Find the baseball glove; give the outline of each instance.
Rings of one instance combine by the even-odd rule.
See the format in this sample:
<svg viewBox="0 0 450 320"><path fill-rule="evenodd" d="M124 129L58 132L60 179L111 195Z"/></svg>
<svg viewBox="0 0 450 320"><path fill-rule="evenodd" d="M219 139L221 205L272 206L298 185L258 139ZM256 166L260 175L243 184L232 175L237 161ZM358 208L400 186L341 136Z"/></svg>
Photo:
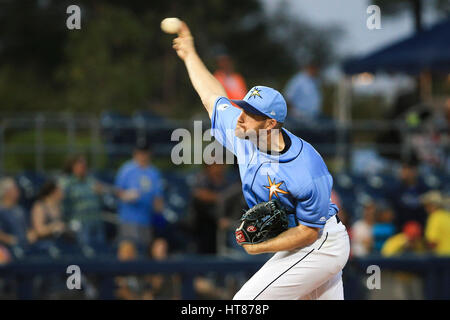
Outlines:
<svg viewBox="0 0 450 320"><path fill-rule="evenodd" d="M277 200L271 200L271 201L259 203L244 213L240 220L242 225L235 231L236 240L239 245L246 244L254 244L262 242L277 236L279 234L288 229L288 214L282 204Z"/></svg>

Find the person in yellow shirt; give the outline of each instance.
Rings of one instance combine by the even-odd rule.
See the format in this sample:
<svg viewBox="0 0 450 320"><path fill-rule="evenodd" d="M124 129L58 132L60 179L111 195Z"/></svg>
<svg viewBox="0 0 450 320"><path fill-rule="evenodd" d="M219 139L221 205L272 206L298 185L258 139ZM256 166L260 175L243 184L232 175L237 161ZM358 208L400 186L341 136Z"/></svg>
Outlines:
<svg viewBox="0 0 450 320"><path fill-rule="evenodd" d="M381 254L387 257L409 253L424 253L426 248L422 238L422 226L418 222L414 221L408 221L404 226L402 232L388 238L384 244L381 250Z"/></svg>
<svg viewBox="0 0 450 320"><path fill-rule="evenodd" d="M444 209L444 198L439 191L429 191L422 196L421 200L428 214L425 232L425 238L432 252L438 255L450 255L450 211Z"/></svg>
<svg viewBox="0 0 450 320"><path fill-rule="evenodd" d="M381 250L381 254L386 257L390 257L405 254L418 254L426 252L426 247L422 235L422 225L416 221L407 221L404 225L401 233L395 235L386 240ZM423 285L422 281L418 275L412 272L398 271L392 271L386 270L383 275L385 283L385 285L389 286L388 292L388 296L385 296L384 299L403 299L410 300L423 299Z"/></svg>

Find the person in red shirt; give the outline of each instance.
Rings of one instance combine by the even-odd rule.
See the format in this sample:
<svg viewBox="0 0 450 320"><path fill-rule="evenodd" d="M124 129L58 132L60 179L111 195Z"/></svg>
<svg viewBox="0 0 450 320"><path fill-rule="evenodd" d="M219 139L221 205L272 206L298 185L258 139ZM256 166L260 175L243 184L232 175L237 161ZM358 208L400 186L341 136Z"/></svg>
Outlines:
<svg viewBox="0 0 450 320"><path fill-rule="evenodd" d="M233 99L240 100L245 96L248 90L244 79L239 73L235 72L233 62L230 56L226 54L219 54L216 59L218 68L214 73L214 76L222 85L225 89L228 99L233 100Z"/></svg>

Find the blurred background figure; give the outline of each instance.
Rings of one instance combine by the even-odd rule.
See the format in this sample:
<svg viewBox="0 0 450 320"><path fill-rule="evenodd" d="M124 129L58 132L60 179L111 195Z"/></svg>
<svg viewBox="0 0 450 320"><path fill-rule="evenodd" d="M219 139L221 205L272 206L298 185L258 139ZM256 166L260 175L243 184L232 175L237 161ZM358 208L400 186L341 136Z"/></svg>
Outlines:
<svg viewBox="0 0 450 320"><path fill-rule="evenodd" d="M444 198L439 191L429 191L420 198L425 207L428 217L425 230L425 237L429 247L434 254L450 256L450 212L444 208Z"/></svg>
<svg viewBox="0 0 450 320"><path fill-rule="evenodd" d="M29 228L26 215L22 207L18 203L20 195L20 192L13 178L0 178L0 244L4 244L16 258L23 258L30 244L36 240L36 234Z"/></svg>
<svg viewBox="0 0 450 320"><path fill-rule="evenodd" d="M420 254L425 252L426 248L423 240L422 233L422 226L418 222L414 221L410 221L405 223L403 228L401 232L388 238L383 245L381 249L381 255L388 257L396 255L408 254Z"/></svg>
<svg viewBox="0 0 450 320"><path fill-rule="evenodd" d="M418 222L423 226L425 225L426 215L424 208L420 201L420 196L427 191L427 187L419 177L418 174L418 163L416 158L413 157L407 161L402 162L399 174L399 181L394 189L389 193L394 210L396 214L395 221L396 229L401 231L405 222L413 220Z"/></svg>
<svg viewBox="0 0 450 320"><path fill-rule="evenodd" d="M376 221L373 227L374 248L375 252L379 253L382 249L383 245L388 238L395 234L395 226L393 222L395 216L393 210L386 202L382 201L377 203Z"/></svg>
<svg viewBox="0 0 450 320"><path fill-rule="evenodd" d="M146 142L138 142L133 153L133 159L123 164L119 170L116 179L116 185L118 196L120 200L118 209L119 217L119 237L120 245L125 240L133 242L141 252L147 252L153 237L152 223L154 214L161 214L164 208L162 183L160 173L151 163L150 145Z"/></svg>
<svg viewBox="0 0 450 320"><path fill-rule="evenodd" d="M359 257L369 255L372 251L374 242L373 235L373 226L375 222L375 217L377 208L375 203L371 200L368 200L363 206L362 218L358 220L352 225L351 230L352 237L351 240L351 245L352 255Z"/></svg>
<svg viewBox="0 0 450 320"><path fill-rule="evenodd" d="M116 286L115 294L118 299L127 300L137 300L140 298L141 290L141 284L138 277L133 275L128 276L123 276L115 278ZM124 240L119 247L117 254L117 259L122 262L127 262L136 260L138 258L138 254L137 249L134 243L130 241Z"/></svg>
<svg viewBox="0 0 450 320"><path fill-rule="evenodd" d="M191 223L192 233L194 237L196 245L196 252L202 254L217 254L217 234L219 230L225 230L230 227L230 219L229 215L225 215L225 210L224 206L227 204L228 200L227 190L229 190L231 182L226 175L226 167L222 164L215 163L208 165L204 165L203 169L197 174L195 183L193 187L192 212ZM231 186L236 190L236 187Z"/></svg>
<svg viewBox="0 0 450 320"><path fill-rule="evenodd" d="M288 103L290 115L300 120L305 120L305 121L317 119L321 114L322 95L318 79L319 67L313 62L311 62L302 70L293 76L288 82L284 90L285 97Z"/></svg>
<svg viewBox="0 0 450 320"><path fill-rule="evenodd" d="M12 260L11 257L11 256L8 250L5 246L1 245L0 246L0 265L6 264L8 263Z"/></svg>
<svg viewBox="0 0 450 320"><path fill-rule="evenodd" d="M37 238L37 241L48 240L56 240L66 231L66 227L63 218L62 208L63 192L59 186L53 181L47 181L42 187L34 204L31 211L31 216L32 226Z"/></svg>
<svg viewBox="0 0 450 320"><path fill-rule="evenodd" d="M75 155L68 158L65 164L64 170L65 174L61 179L61 183L64 193L63 209L70 223L69 227L75 231L79 243L83 246L93 247L105 244L105 237L104 224L101 215L101 202L100 195L102 188L99 182L93 177L89 173L87 161L85 155Z"/></svg>
<svg viewBox="0 0 450 320"><path fill-rule="evenodd" d="M384 295L384 299L395 299L414 300L423 299L423 282L419 275L412 272L398 271L391 271L389 269L383 272L383 276L382 285L385 290ZM401 234L399 233L389 238L385 243L381 251L382 255L386 257L399 256L407 254L411 255L422 254L424 253L426 249L422 235L422 226L416 221L409 221L404 224Z"/></svg>
<svg viewBox="0 0 450 320"><path fill-rule="evenodd" d="M238 100L243 99L247 92L247 86L245 81L242 75L236 72L234 68L234 63L232 59L227 53L222 53L216 56L217 69L214 73L214 77L222 84L226 91L228 99L234 99Z"/></svg>
<svg viewBox="0 0 450 320"><path fill-rule="evenodd" d="M145 277L145 281L149 284L149 289L145 291L142 298L145 300L165 300L180 299L181 291L180 293L181 280L178 274L169 275L167 274L153 274ZM156 261L163 261L169 258L169 245L165 238L156 238L153 242L150 248L150 258Z"/></svg>
<svg viewBox="0 0 450 320"><path fill-rule="evenodd" d="M116 297L125 300L159 300L180 299L180 279L178 275L156 274L150 275L145 275L135 276L133 275L116 278ZM167 241L163 238L155 238L148 251L150 258L156 261L163 261L167 259L169 250ZM117 257L119 261L126 262L135 261L139 259L139 253L134 243L131 241L123 240L119 248Z"/></svg>

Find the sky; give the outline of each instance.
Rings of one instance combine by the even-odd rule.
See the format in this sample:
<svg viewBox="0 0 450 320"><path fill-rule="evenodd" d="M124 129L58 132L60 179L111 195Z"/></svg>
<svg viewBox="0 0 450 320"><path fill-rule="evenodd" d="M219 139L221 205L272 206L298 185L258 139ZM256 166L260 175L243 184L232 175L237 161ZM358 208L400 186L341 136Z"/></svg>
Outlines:
<svg viewBox="0 0 450 320"><path fill-rule="evenodd" d="M369 30L366 25L366 21L369 16L366 12L367 7L371 4L371 0L261 0L268 12L270 12L277 6L284 2L290 5L292 14L314 25L323 26L337 25L344 31L336 46L339 54L344 57L351 55L359 55L368 53L383 46L412 34L414 30L414 23L412 14L407 11L400 15L394 18L390 17L383 17L383 11L381 11L381 29ZM438 20L437 14L430 9L426 9L424 13L423 18L425 25L431 25ZM432 1L434 0L428 0L427 3Z"/></svg>
<svg viewBox="0 0 450 320"><path fill-rule="evenodd" d="M412 11L407 11L394 17L384 17L381 9L381 29L368 30L366 22L369 15L366 11L368 6L373 3L369 0L260 0L268 13L272 12L276 7L283 3L287 3L290 7L290 12L295 16L315 26L327 27L337 25L343 32L336 42L337 55L344 59L353 56L361 56L372 52L392 43L414 34L414 22ZM372 94L382 92L388 100L392 100L396 93L403 88L410 88L414 83L408 76L402 75L390 76L379 73L369 84L354 82L353 86L359 93ZM339 81L342 71L339 64L335 64L324 70L323 77L332 82ZM432 25L440 19L437 13L428 6L425 6L422 18L425 27ZM426 4L436 0L426 0Z"/></svg>

